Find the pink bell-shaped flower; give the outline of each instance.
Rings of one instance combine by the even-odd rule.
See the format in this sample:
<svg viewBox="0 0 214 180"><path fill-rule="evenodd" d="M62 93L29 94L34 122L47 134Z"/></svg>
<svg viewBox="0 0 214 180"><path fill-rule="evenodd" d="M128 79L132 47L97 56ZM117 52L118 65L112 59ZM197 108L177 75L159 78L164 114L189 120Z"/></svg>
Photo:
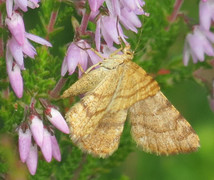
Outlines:
<svg viewBox="0 0 214 180"><path fill-rule="evenodd" d="M61 156L60 149L56 138L53 134L53 136L51 136L52 150L52 155L56 160L60 162L61 160Z"/></svg>
<svg viewBox="0 0 214 180"><path fill-rule="evenodd" d="M38 145L41 147L43 143L44 129L42 120L37 116L35 115L31 115L30 118L31 121L30 128L32 132L33 137L35 141L37 144Z"/></svg>
<svg viewBox="0 0 214 180"><path fill-rule="evenodd" d="M32 174L30 175L35 175L37 167L38 159L38 154L37 145L35 144L33 145L31 145L31 146L28 158L27 157L26 163L30 173Z"/></svg>
<svg viewBox="0 0 214 180"><path fill-rule="evenodd" d="M69 134L69 129L67 124L65 120L59 111L53 107L48 107L45 111L46 116L48 119L55 127L61 131L66 134Z"/></svg>
<svg viewBox="0 0 214 180"><path fill-rule="evenodd" d="M25 132L23 131L21 127L19 129L19 141L18 139L19 145L19 150L20 158L23 163L27 160L30 150L31 144L31 132L29 128L26 129Z"/></svg>
<svg viewBox="0 0 214 180"><path fill-rule="evenodd" d="M41 148L42 153L44 157L47 162L50 162L52 158L52 146L51 139L51 135L47 129L45 128L44 127L44 131L43 142Z"/></svg>

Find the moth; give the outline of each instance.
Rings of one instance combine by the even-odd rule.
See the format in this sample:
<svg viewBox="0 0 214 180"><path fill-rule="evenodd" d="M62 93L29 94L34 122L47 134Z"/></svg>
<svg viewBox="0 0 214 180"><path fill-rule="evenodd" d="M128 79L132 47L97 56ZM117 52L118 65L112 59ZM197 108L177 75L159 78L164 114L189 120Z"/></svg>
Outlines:
<svg viewBox="0 0 214 180"><path fill-rule="evenodd" d="M95 156L105 158L109 156L118 149L121 134L128 114L131 122L131 133L138 146L147 152L154 153L158 155L165 155L181 153L186 153L196 151L199 146L199 138L191 126L162 93L158 84L154 79L145 72L142 68L132 61L134 55L128 44L123 50L122 54L115 53L103 60L98 68L85 73L82 77L63 93L62 98L84 94L84 97L67 112L65 117L71 132L70 137L75 144L85 152L89 153Z"/></svg>

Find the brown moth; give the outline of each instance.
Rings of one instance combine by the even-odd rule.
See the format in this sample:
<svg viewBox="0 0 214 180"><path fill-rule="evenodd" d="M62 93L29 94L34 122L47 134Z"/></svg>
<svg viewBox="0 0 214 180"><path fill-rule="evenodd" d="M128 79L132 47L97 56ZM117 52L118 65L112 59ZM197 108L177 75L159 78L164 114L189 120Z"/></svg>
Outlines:
<svg viewBox="0 0 214 180"><path fill-rule="evenodd" d="M114 53L109 58L105 59L100 63L100 67L87 73L62 94L62 98L84 94L86 95L66 113L66 120L70 128L70 136L73 142L84 151L93 155L105 158L112 154L118 148L120 137L124 127L124 123L129 112L131 124L131 133L133 138L136 142L144 151L154 153L158 155L165 155L191 152L196 150L199 146L199 138L190 125L167 99L161 92L157 82L150 76L139 66L132 61L134 53L130 50L130 46L126 46L123 50L123 54Z"/></svg>

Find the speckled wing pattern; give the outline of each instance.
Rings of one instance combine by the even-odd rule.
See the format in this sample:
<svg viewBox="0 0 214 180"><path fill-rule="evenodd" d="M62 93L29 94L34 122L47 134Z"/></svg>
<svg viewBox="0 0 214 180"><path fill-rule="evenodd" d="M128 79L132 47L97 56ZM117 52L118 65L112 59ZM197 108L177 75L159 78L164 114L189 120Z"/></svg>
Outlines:
<svg viewBox="0 0 214 180"><path fill-rule="evenodd" d="M132 127L131 132L133 138L137 143L144 151L154 153L160 155L165 155L181 153L186 153L194 151L199 147L199 139L197 135L194 131L191 126L181 115L162 93L160 90L155 96L149 97L142 101L135 103L130 109L130 118Z"/></svg>
<svg viewBox="0 0 214 180"><path fill-rule="evenodd" d="M86 74L69 88L62 96L64 98L69 96L73 96L84 93L86 95L66 113L66 120L70 128L71 133L70 136L73 142L84 151L98 157L107 157L113 153L118 147L121 136L128 111L130 110L130 116L132 127L132 135L138 145L142 147L145 151L160 154L170 154L182 152L187 152L196 150L199 145L199 139L189 124L169 102L161 92L159 87L156 81L144 71L141 67L129 60L124 62L112 68L112 66L103 64L100 68L93 70ZM111 58L108 60L114 62Z"/></svg>
<svg viewBox="0 0 214 180"><path fill-rule="evenodd" d="M149 96L153 96L159 89L157 82L152 79L152 77L148 76L145 71L136 64L131 61L118 66L114 69L108 70L108 74L97 84L96 84L94 89L86 93L85 97L81 99L81 101L72 107L66 114L66 119L71 131L71 138L75 144L77 144L82 150L97 156L106 157L112 154L118 147L120 138L127 115L128 108L136 102ZM94 79L86 77L94 75L93 71L85 75L85 80L86 78L89 85L88 79ZM78 89L75 84L69 89ZM83 81L80 85L84 86ZM83 90L86 87L82 87Z"/></svg>

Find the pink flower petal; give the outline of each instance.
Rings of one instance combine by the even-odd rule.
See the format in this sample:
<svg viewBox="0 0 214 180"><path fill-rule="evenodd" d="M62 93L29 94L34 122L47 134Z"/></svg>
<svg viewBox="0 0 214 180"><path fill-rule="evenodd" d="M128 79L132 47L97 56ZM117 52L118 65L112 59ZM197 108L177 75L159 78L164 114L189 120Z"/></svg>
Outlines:
<svg viewBox="0 0 214 180"><path fill-rule="evenodd" d="M14 62L13 61L12 55L11 54L8 49L7 47L6 54L6 59L7 71L9 78L11 86L17 97L20 98L23 96L23 80L22 78L20 69L18 65Z"/></svg>
<svg viewBox="0 0 214 180"><path fill-rule="evenodd" d="M103 0L89 0L89 5L91 10L93 11L97 11L103 3L105 1Z"/></svg>
<svg viewBox="0 0 214 180"><path fill-rule="evenodd" d="M67 61L66 57L67 59L67 56L65 56L61 67L61 76L65 76L65 75L68 70Z"/></svg>
<svg viewBox="0 0 214 180"><path fill-rule="evenodd" d="M187 37L189 44L191 49L199 60L202 61L204 60L204 52L202 47L201 40L199 40L200 36L193 34L195 35L189 34Z"/></svg>
<svg viewBox="0 0 214 180"><path fill-rule="evenodd" d="M27 10L27 0L15 0L16 7L17 5L22 11L26 12Z"/></svg>
<svg viewBox="0 0 214 180"><path fill-rule="evenodd" d="M6 19L5 21L8 26L8 28L13 36L20 45L23 45L24 44L25 34L25 28L23 19L20 14L19 14L15 12L14 11L11 17L11 19L7 18Z"/></svg>
<svg viewBox="0 0 214 180"><path fill-rule="evenodd" d="M117 22L116 24L117 19L114 17L108 16L106 16L102 18L101 25L103 28L101 29L105 29L106 33L110 36L113 41L118 44L120 43L118 37L119 37L117 29ZM120 36L122 36L121 34ZM110 27L112 28L109 28Z"/></svg>
<svg viewBox="0 0 214 180"><path fill-rule="evenodd" d="M41 147L41 150L44 157L47 162L50 162L52 158L52 149L51 140L51 136L47 129L45 128L44 130L43 143Z"/></svg>
<svg viewBox="0 0 214 180"><path fill-rule="evenodd" d="M30 7L32 9L38 8L39 6L38 2L40 1L32 0L28 0L28 7Z"/></svg>
<svg viewBox="0 0 214 180"><path fill-rule="evenodd" d="M33 46L27 39L28 38L25 38L25 42L23 46L22 47L23 53L30 57L31 58L35 59L33 58L35 58L35 54L36 56L37 54L36 50Z"/></svg>
<svg viewBox="0 0 214 180"><path fill-rule="evenodd" d="M80 58L81 58L80 53L80 48L78 47L77 46L75 43L71 43L67 51L67 55L66 60L67 58L67 64L69 75L73 74L76 68Z"/></svg>
<svg viewBox="0 0 214 180"><path fill-rule="evenodd" d="M25 36L29 39L42 45L49 46L47 47L52 47L52 44L46 40L40 37L29 33L25 33Z"/></svg>
<svg viewBox="0 0 214 180"><path fill-rule="evenodd" d="M26 163L30 173L32 174L30 175L35 175L37 167L38 159L38 155L37 146L35 143L34 147L32 144L31 146L28 158L27 157Z"/></svg>
<svg viewBox="0 0 214 180"><path fill-rule="evenodd" d="M101 29L100 24L100 19L99 19L96 24L95 39L96 48L99 52L100 50L101 36L101 32L99 31L101 31L100 27Z"/></svg>
<svg viewBox="0 0 214 180"><path fill-rule="evenodd" d="M213 44L214 42L214 33L211 32L207 30L203 30L204 33L208 40L212 42Z"/></svg>
<svg viewBox="0 0 214 180"><path fill-rule="evenodd" d="M104 27L101 25L101 33L104 39L107 44L108 47L113 47L113 39L112 39L110 35L109 37L109 35Z"/></svg>
<svg viewBox="0 0 214 180"><path fill-rule="evenodd" d="M200 24L204 29L209 30L211 25L211 19L212 13L214 9L214 8L211 8L211 6L209 2L206 2L200 1L199 8L199 12Z"/></svg>
<svg viewBox="0 0 214 180"><path fill-rule="evenodd" d="M124 25L127 28L125 29L129 29L137 33L137 31L136 26L137 28L141 27L142 24L141 23L138 17L133 11L129 11L125 8L124 7L121 11L121 18L120 16L121 21Z"/></svg>
<svg viewBox="0 0 214 180"><path fill-rule="evenodd" d="M47 111L46 115L48 119L55 127L61 131L66 134L69 134L69 129L65 120L62 116L60 112L54 108L53 107L49 107L51 108L46 109L46 113Z"/></svg>
<svg viewBox="0 0 214 180"><path fill-rule="evenodd" d="M52 148L52 154L55 159L60 162L61 160L61 155L59 146L57 140L55 136L51 136Z"/></svg>
<svg viewBox="0 0 214 180"><path fill-rule="evenodd" d="M43 123L41 119L38 118L40 117L33 115L30 116L31 121L30 128L32 132L33 137L35 141L37 144L38 145L41 147L43 143L43 135L44 131L43 133L44 129L43 131L44 127L43 129Z"/></svg>
<svg viewBox="0 0 214 180"><path fill-rule="evenodd" d="M27 160L30 150L31 144L31 132L28 128L24 133L23 131L20 127L19 132L19 150L20 158L23 163Z"/></svg>
<svg viewBox="0 0 214 180"><path fill-rule="evenodd" d="M86 50L84 50L80 49L80 56L79 63L82 67L85 72L87 70L88 60L88 55ZM86 47L85 45L85 47L83 46L85 49Z"/></svg>
<svg viewBox="0 0 214 180"><path fill-rule="evenodd" d="M7 15L10 19L11 18L13 9L13 0L6 0L6 5Z"/></svg>
<svg viewBox="0 0 214 180"><path fill-rule="evenodd" d="M16 62L20 67L24 67L24 61L22 49L21 45L17 43L17 41L13 38L9 40L8 39L8 44L10 51Z"/></svg>
<svg viewBox="0 0 214 180"><path fill-rule="evenodd" d="M121 3L118 1L112 0L114 1L110 0L106 0L106 4L111 16L118 17L116 16L120 16L120 11L122 7L121 8Z"/></svg>
<svg viewBox="0 0 214 180"><path fill-rule="evenodd" d="M187 42L185 42L183 53L183 62L186 67L188 64L188 63L190 56L190 50L189 50Z"/></svg>
<svg viewBox="0 0 214 180"><path fill-rule="evenodd" d="M101 60L101 59L97 54L96 55L94 51L93 53L93 51L89 49L88 51L87 49L87 52L89 56L92 63L92 64L96 64L100 62Z"/></svg>

